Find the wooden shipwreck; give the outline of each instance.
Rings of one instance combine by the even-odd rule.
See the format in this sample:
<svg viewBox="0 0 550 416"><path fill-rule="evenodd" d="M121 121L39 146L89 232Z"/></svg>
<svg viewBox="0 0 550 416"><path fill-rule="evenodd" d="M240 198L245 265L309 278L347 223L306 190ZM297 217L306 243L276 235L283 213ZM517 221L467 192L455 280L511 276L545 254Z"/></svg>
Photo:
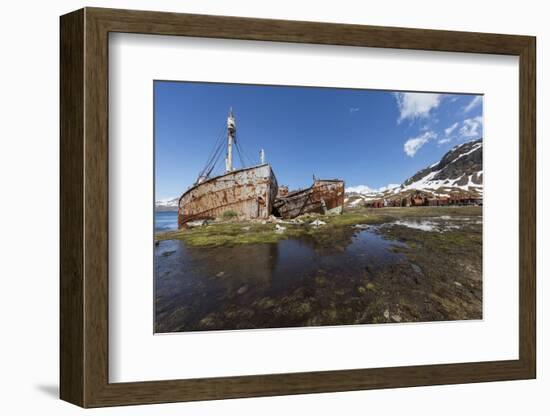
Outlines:
<svg viewBox="0 0 550 416"><path fill-rule="evenodd" d="M210 176L223 149L223 141L218 143L194 185L184 192L178 203L178 227L181 228L191 221L214 219L226 216L236 217L240 219L267 219L271 214L289 219L308 212L329 213L341 213L344 205L344 182L340 180L315 180L310 188L289 193L286 186L279 187L271 165L265 162L265 155L262 148L260 152L260 164L251 167L233 168L233 148L242 156L236 138L236 123L231 109L227 121L227 147L225 161L225 171L222 175Z"/></svg>
<svg viewBox="0 0 550 416"><path fill-rule="evenodd" d="M293 218L306 213L335 214L340 214L343 212L344 200L344 181L336 179L332 180L318 180L316 179L311 187L306 189L290 192L284 196L278 197L273 204L274 214L283 218Z"/></svg>

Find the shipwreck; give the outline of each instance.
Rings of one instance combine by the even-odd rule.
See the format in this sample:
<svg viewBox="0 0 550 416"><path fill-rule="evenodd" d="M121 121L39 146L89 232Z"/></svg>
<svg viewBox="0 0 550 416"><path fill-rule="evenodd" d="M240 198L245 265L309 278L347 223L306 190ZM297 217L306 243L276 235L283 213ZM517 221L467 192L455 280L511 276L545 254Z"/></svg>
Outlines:
<svg viewBox="0 0 550 416"><path fill-rule="evenodd" d="M340 214L343 212L344 198L344 181L336 179L330 180L319 180L314 178L314 183L310 188L289 192L275 200L273 206L275 215L287 219L294 218L305 213L336 214Z"/></svg>
<svg viewBox="0 0 550 416"><path fill-rule="evenodd" d="M257 219L266 219L273 215L287 219L307 213L333 214L342 214L344 204L344 181L339 179L323 180L314 178L313 185L309 188L290 192L286 186L279 186L271 165L265 162L265 154L262 148L260 152L260 164L245 167L241 156L241 168L235 169L233 163L233 151L241 153L237 138L236 120L231 109L227 119L227 137L226 144L222 141L215 146L206 164L194 184L181 195L178 202L178 227L181 228L191 221L208 220L229 216L244 220ZM223 174L211 176L215 166L225 147L225 170Z"/></svg>

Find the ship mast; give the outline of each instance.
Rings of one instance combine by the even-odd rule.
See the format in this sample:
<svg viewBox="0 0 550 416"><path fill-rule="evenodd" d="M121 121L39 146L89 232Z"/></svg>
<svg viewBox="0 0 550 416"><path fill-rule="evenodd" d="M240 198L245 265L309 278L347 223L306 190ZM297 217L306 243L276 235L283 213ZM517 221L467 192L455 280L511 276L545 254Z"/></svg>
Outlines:
<svg viewBox="0 0 550 416"><path fill-rule="evenodd" d="M227 153L225 163L226 161L226 173L233 171L233 154L232 156L233 148L233 144L237 141L235 140L236 132L236 126L235 119L233 115L232 109L231 107L227 120Z"/></svg>

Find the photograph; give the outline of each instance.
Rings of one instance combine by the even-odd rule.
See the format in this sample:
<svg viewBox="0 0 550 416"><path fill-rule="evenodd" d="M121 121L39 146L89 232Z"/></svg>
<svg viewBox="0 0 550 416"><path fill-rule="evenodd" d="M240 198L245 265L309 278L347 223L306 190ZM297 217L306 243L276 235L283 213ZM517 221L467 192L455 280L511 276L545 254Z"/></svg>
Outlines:
<svg viewBox="0 0 550 416"><path fill-rule="evenodd" d="M153 81L154 141L154 227L152 234L154 255L154 333L361 325L483 320L483 95L474 93L356 89L315 86L242 84L157 80Z"/></svg>

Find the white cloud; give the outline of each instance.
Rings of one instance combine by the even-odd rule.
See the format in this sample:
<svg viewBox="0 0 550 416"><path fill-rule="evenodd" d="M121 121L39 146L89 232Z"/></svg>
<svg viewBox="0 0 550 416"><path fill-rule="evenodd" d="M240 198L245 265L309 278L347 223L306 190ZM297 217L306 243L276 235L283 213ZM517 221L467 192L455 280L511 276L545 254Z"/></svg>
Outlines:
<svg viewBox="0 0 550 416"><path fill-rule="evenodd" d="M453 132L459 125L459 124L460 123L456 122L444 130L445 134L446 137L450 136Z"/></svg>
<svg viewBox="0 0 550 416"><path fill-rule="evenodd" d="M461 137L466 138L480 137L482 133L481 134L482 126L482 116L478 116L474 118L464 119L462 126L459 131Z"/></svg>
<svg viewBox="0 0 550 416"><path fill-rule="evenodd" d="M475 96L464 108L463 107L464 113L468 113L470 111L474 108L482 103L482 96L478 95L479 96Z"/></svg>
<svg viewBox="0 0 550 416"><path fill-rule="evenodd" d="M455 138L479 138L482 134L482 128L483 122L481 116L477 116L477 117L465 119L460 123L456 122L444 130L445 137L442 138L437 141L438 145L441 145L449 142ZM458 129L458 134L452 134Z"/></svg>
<svg viewBox="0 0 550 416"><path fill-rule="evenodd" d="M388 184L388 185L380 187L381 188L372 188L367 185L360 185L346 188L345 191L347 193L356 193L365 194L383 192L387 190L393 189L400 186L400 184Z"/></svg>
<svg viewBox="0 0 550 416"><path fill-rule="evenodd" d="M345 192L354 193L361 193L361 194L374 192L375 190L366 185L359 185L357 186L345 188Z"/></svg>
<svg viewBox="0 0 550 416"><path fill-rule="evenodd" d="M359 111L361 109L358 107L350 107L349 110L350 114L352 114Z"/></svg>
<svg viewBox="0 0 550 416"><path fill-rule="evenodd" d="M438 107L443 97L441 94L421 93L395 93L394 96L395 96L400 114L398 122L408 119L426 118L430 115L430 111Z"/></svg>
<svg viewBox="0 0 550 416"><path fill-rule="evenodd" d="M437 137L437 134L431 131L427 131L421 135L413 138L409 138L404 144L404 151L409 157L413 157L420 148L425 145L428 141Z"/></svg>

